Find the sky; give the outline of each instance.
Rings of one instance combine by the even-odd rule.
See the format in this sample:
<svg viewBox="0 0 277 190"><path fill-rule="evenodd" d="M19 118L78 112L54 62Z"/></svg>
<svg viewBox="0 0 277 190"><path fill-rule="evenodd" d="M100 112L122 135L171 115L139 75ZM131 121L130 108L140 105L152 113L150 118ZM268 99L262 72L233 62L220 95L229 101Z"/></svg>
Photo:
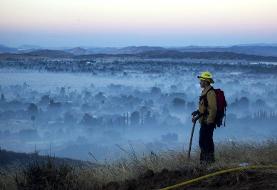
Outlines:
<svg viewBox="0 0 277 190"><path fill-rule="evenodd" d="M277 43L277 0L0 0L0 44L12 46L19 46L25 44L37 45L47 47L72 47L76 46L91 47L119 47L135 45L164 46L168 47L193 45L214 46L221 46L237 44L260 43Z"/></svg>

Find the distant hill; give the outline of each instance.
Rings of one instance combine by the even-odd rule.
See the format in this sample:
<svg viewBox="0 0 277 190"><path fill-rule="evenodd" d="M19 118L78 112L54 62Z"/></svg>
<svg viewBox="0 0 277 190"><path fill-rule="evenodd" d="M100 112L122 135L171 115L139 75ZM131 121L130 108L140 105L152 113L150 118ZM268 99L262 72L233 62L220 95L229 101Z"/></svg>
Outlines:
<svg viewBox="0 0 277 190"><path fill-rule="evenodd" d="M40 46L31 45L25 44L26 45L22 45L18 47L17 48L17 53L27 53L33 51L39 50L42 49Z"/></svg>
<svg viewBox="0 0 277 190"><path fill-rule="evenodd" d="M25 166L34 161L40 162L45 161L50 158L48 157L50 156L43 156L39 155L36 153L19 153L11 151L0 149L0 168L5 168L15 166ZM67 158L54 158L55 163L60 164L64 163L77 166L87 165L88 163L83 161L75 160Z"/></svg>
<svg viewBox="0 0 277 190"><path fill-rule="evenodd" d="M82 47L68 48L57 48L59 49L51 48L47 48L48 51L52 50L53 51L63 51L75 55L103 54L137 54L145 52L154 51L163 51L170 50L184 52L228 52L246 54L250 55L271 56L277 56L277 44L271 43L273 44L245 44L230 46L194 46L174 47L170 47L146 46L129 46L120 48L116 47L90 47L86 48ZM31 45L22 45L17 48L12 48L4 45L0 45L0 53L16 53L20 54L23 53L27 53L37 51L46 51L42 47ZM70 56L68 55L62 55L65 56ZM56 54L60 56L59 53ZM43 54L42 52L39 54Z"/></svg>
<svg viewBox="0 0 277 190"><path fill-rule="evenodd" d="M238 53L228 52L213 52L215 51L207 52L182 52L174 50L166 50L162 51L153 51L145 52L138 54L140 57L147 58L172 58L181 59L185 58L198 59L213 59L220 60L218 59L227 60L240 60L259 61L277 61L277 57L269 56L265 56L251 55Z"/></svg>
<svg viewBox="0 0 277 190"><path fill-rule="evenodd" d="M17 49L16 48L12 48L2 45L0 45L0 53L13 53L17 52Z"/></svg>
<svg viewBox="0 0 277 190"><path fill-rule="evenodd" d="M58 50L50 50L47 49L43 50L38 50L27 53L22 54L24 55L31 56L41 57L58 58L72 58L74 55L70 53L64 51Z"/></svg>
<svg viewBox="0 0 277 190"><path fill-rule="evenodd" d="M219 59L228 60L226 59L257 61L277 61L277 44L255 44L251 45L247 44L242 44L244 45L239 45L227 47L223 46L214 47L198 46L174 47L168 48L153 46L131 46L120 48L111 47L87 48L79 47L68 49L59 50L47 49L31 49L34 48L40 48L37 46L25 45L18 49L0 45L0 51L1 57L15 57L19 58L23 56L45 57L50 58L76 58L111 57L129 57L154 58L175 58L210 59Z"/></svg>
<svg viewBox="0 0 277 190"><path fill-rule="evenodd" d="M114 48L110 47L104 48L90 48L86 50L88 50L90 54L136 54L151 51L162 51L171 50L183 52L228 52L246 54L252 55L269 56L277 56L277 44L256 44L252 45L244 44L246 45L226 46L219 47L191 46L171 48L170 48L151 46L131 46L120 48Z"/></svg>
<svg viewBox="0 0 277 190"><path fill-rule="evenodd" d="M191 46L180 48L173 48L171 49L179 51L184 52L229 52L247 54L251 55L270 56L277 56L277 46L271 45L236 45L238 46L224 47L207 47L195 46Z"/></svg>
<svg viewBox="0 0 277 190"><path fill-rule="evenodd" d="M119 58L127 57L157 59L161 58L184 59L197 59L220 60L237 60L258 61L262 61L277 62L277 56L264 56L245 54L241 53L225 52L210 51L196 52L183 52L175 50L169 50L165 49L148 51L144 51L140 53L136 53L130 54L132 53L118 54L85 54L87 55L80 54L85 50L81 49L74 49L74 53L71 53L59 50L38 50L26 53L16 53L18 54L10 53L0 53L0 59L15 58L31 57L60 58L87 59L96 58L106 58L110 57Z"/></svg>
<svg viewBox="0 0 277 190"><path fill-rule="evenodd" d="M146 46L127 46L129 47L117 48L112 47L94 48L88 48L88 50L90 53L91 54L134 54L141 53L146 51L161 50L165 50L167 49L162 47Z"/></svg>
<svg viewBox="0 0 277 190"><path fill-rule="evenodd" d="M272 56L277 56L277 46L233 46L227 49L230 51L231 51L239 53L250 54L255 55Z"/></svg>
<svg viewBox="0 0 277 190"><path fill-rule="evenodd" d="M196 46L178 47L174 48L170 48L151 46L131 46L120 48L114 48L110 47L102 48L90 48L86 49L82 48L81 49L77 48L73 48L72 51L68 51L73 54L76 55L100 54L135 54L147 52L152 51L164 51L168 50L169 51L174 50L172 51L189 52L228 52L244 54L252 55L269 56L277 56L277 45L272 44L268 45L265 44L261 45L249 45L245 44L247 45L239 45L227 47L223 46L224 47L214 47Z"/></svg>
<svg viewBox="0 0 277 190"><path fill-rule="evenodd" d="M76 55L86 55L91 53L92 52L88 50L80 47L77 47L75 48L63 50L71 54Z"/></svg>
<svg viewBox="0 0 277 190"><path fill-rule="evenodd" d="M134 54L146 52L151 51L161 51L166 50L166 49L162 47L146 46L127 46L129 47L125 47L118 50L119 53L122 54Z"/></svg>

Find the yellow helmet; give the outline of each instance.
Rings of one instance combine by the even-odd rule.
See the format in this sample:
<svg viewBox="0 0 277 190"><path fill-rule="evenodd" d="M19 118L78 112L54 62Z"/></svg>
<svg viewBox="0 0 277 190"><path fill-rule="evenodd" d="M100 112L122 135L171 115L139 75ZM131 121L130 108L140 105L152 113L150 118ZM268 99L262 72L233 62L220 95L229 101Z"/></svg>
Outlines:
<svg viewBox="0 0 277 190"><path fill-rule="evenodd" d="M210 82L210 83L214 83L213 79L212 78L212 74L210 72L206 71L204 72L202 72L200 76L197 76L197 78L201 79L199 80L204 80Z"/></svg>

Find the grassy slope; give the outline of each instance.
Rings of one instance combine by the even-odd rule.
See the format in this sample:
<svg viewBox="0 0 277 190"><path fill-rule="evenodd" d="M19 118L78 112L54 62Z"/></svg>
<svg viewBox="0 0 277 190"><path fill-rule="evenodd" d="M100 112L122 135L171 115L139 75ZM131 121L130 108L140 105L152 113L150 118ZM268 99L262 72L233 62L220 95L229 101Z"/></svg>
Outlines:
<svg viewBox="0 0 277 190"><path fill-rule="evenodd" d="M99 167L75 167L69 172L71 177L75 180L74 185L69 185L72 187L79 187L76 189L155 189L163 187L210 173L218 170L236 167L242 163L247 163L251 165L262 165L277 164L277 140L272 140L260 144L254 143L245 144L237 143L224 143L216 145L216 156L217 162L209 167L203 167L199 165L198 158L198 151L194 150L192 161L187 160L185 152L175 152L171 151L158 154L153 153L150 155L140 158L134 152L130 152L130 158L120 160L117 162L103 165ZM253 170L245 172L238 172L231 174L226 174L222 176L209 179L190 187L193 189L230 189L234 188L239 189L245 189L253 187L257 189L273 189L277 187L277 175L276 171L270 170L260 170L258 171ZM5 179L0 182L1 187L9 187L9 189L15 189L15 182L10 175L15 171L4 174L6 175ZM21 182L31 176L21 175ZM55 171L59 171L59 166L55 166ZM45 170L45 167L41 167L40 170ZM29 170L31 168L26 168L25 173ZM48 175L44 173L43 175Z"/></svg>

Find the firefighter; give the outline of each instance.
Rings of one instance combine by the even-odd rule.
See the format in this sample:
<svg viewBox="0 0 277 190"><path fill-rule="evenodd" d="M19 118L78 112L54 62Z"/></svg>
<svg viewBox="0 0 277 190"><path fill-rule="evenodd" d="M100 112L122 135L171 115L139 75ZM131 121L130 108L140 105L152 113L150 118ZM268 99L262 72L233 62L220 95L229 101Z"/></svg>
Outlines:
<svg viewBox="0 0 277 190"><path fill-rule="evenodd" d="M207 71L206 72L202 72L200 76L198 76L202 90L201 97L200 95L199 102L199 106L198 110L193 112L192 115L192 122L194 123L196 122L196 118L199 118L200 127L199 136L199 146L201 151L200 154L200 163L212 163L215 161L214 154L214 150L213 133L216 126L216 121L215 123L216 118L217 108L216 94L211 85L214 81L211 73Z"/></svg>

